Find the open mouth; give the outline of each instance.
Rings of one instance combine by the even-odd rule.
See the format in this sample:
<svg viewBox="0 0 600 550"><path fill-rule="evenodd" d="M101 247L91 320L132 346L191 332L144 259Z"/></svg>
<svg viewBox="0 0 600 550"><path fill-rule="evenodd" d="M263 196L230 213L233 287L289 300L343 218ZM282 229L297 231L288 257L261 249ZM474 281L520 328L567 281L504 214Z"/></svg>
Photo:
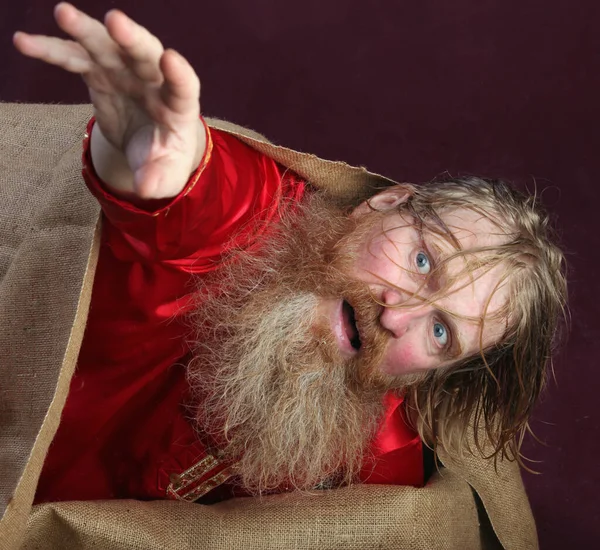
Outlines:
<svg viewBox="0 0 600 550"><path fill-rule="evenodd" d="M344 330L353 348L358 351L361 347L361 342L359 332L356 324L354 308L344 299L342 306L342 311Z"/></svg>

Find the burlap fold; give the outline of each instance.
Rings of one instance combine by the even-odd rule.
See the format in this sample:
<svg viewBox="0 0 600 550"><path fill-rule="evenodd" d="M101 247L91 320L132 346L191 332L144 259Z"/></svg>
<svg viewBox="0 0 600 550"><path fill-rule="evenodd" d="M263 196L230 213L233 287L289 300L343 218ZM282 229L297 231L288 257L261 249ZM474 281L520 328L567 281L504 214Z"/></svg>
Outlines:
<svg viewBox="0 0 600 550"><path fill-rule="evenodd" d="M469 486L450 472L445 472L443 479L437 474L433 482L423 489L376 486L364 486L317 493L312 495L296 494L277 495L266 498L241 498L211 506L203 506L178 502L160 501L143 503L134 501L114 501L54 504L35 508L31 516L23 550L50 548L88 549L99 548L106 550L136 549L161 550L203 548L225 550L242 548L246 550L263 549L286 550L317 549L324 550L338 548L353 550L409 548L428 550L455 548L475 550L481 547L476 508ZM435 518L424 530L421 526L423 518Z"/></svg>
<svg viewBox="0 0 600 550"><path fill-rule="evenodd" d="M0 104L0 355L0 549L35 548L100 548L104 549L153 548L441 548L474 549L482 547L482 540L496 541L491 529L481 535L473 489L477 491L500 542L507 549L537 548L537 541L531 513L516 464L502 464L497 475L489 462L473 456L458 464L441 455L447 467L422 489L365 485L310 495L294 494L273 496L260 499L237 499L209 507L184 503L123 501L54 503L30 508L48 446L56 433L85 328L99 245L99 208L82 181L80 167L81 141L92 109L88 106ZM299 173L315 185L328 188L332 194L356 202L372 190L392 183L388 179L342 163L327 161L268 143L260 135L222 121L210 121Z"/></svg>

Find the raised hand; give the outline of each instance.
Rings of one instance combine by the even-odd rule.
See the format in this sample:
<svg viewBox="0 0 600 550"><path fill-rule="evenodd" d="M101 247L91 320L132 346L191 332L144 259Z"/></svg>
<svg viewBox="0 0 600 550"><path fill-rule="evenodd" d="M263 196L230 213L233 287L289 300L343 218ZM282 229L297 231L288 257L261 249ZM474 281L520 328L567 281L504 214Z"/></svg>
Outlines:
<svg viewBox="0 0 600 550"><path fill-rule="evenodd" d="M16 48L22 53L81 75L88 87L97 122L92 133L92 159L99 176L115 190L125 194L132 193L141 199L171 197L178 194L200 162L205 150L205 133L199 118L200 107L199 103L200 83L195 71L182 56L173 50L165 50L157 38L117 9L107 12L103 24L67 3L60 3L54 9L56 24L74 40L16 32L13 39Z"/></svg>

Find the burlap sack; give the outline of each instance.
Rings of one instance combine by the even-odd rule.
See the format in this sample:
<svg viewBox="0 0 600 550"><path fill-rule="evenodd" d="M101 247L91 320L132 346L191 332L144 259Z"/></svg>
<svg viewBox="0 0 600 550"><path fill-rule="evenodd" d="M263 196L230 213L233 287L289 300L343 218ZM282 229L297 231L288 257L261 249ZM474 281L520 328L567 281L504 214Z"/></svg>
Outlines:
<svg viewBox="0 0 600 550"><path fill-rule="evenodd" d="M503 462L496 473L491 462L471 456L459 464L440 454L446 466L423 489L366 485L308 495L300 494L280 495L257 499L237 499L211 506L163 501L144 503L132 501L74 502L31 506L43 461L59 423L84 331L98 252L100 228L99 208L83 184L80 168L81 142L92 108L85 106L0 104L0 357L0 549L35 548L153 549L218 548L357 548L471 549L503 547L507 549L537 548L536 530L517 466ZM211 121L305 177L313 183L353 202L361 199L369 190L390 184L387 179L341 163L327 161L270 144L259 135L221 121Z"/></svg>

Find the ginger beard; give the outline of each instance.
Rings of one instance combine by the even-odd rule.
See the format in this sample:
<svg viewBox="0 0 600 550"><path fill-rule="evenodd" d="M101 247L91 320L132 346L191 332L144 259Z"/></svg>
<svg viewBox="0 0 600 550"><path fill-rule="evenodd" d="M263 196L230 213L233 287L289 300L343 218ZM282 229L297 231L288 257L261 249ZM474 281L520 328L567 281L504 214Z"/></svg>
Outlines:
<svg viewBox="0 0 600 550"><path fill-rule="evenodd" d="M389 335L378 322L382 307L376 303L366 285L348 276L359 246L383 215L375 212L355 220L316 194L302 205L291 208L253 251L235 251L213 275L204 278L199 282L198 305L192 319L197 333L195 352L188 370L188 378L195 397L197 426L200 433L210 437L224 459L236 461L236 470L243 488L254 493L291 488L310 489L316 486L348 483L356 478L383 411L383 397L386 391L418 383L424 375L409 375L393 378L379 372L378 367ZM322 298L344 299L352 308L346 307L346 320L350 331L355 330L357 354L349 359L341 354L327 319L319 314L318 306Z"/></svg>

